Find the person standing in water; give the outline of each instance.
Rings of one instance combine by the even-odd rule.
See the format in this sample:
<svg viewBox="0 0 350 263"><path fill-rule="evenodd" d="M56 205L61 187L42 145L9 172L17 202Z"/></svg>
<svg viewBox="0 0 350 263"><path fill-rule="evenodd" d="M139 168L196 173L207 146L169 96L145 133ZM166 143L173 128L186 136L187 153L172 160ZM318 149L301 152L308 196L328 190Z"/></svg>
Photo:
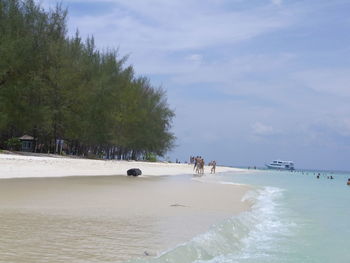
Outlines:
<svg viewBox="0 0 350 263"><path fill-rule="evenodd" d="M195 159L194 157L194 165L193 170L195 170L197 166L198 160L198 155Z"/></svg>
<svg viewBox="0 0 350 263"><path fill-rule="evenodd" d="M211 162L212 166L211 171L211 173L215 173L216 167L216 161L215 160Z"/></svg>

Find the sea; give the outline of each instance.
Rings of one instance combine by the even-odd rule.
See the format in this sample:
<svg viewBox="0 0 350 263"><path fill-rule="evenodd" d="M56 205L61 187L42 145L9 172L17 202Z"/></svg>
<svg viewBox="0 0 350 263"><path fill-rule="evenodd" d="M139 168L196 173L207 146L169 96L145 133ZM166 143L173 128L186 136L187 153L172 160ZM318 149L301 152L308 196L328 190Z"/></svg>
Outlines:
<svg viewBox="0 0 350 263"><path fill-rule="evenodd" d="M250 172L238 173L225 173L215 176L214 180L218 183L227 184L240 184L249 185L253 187L243 198L253 203L251 210L230 218L211 227L208 231L197 236L190 240L162 253L156 257L149 257L128 261L132 263L150 262L189 263L229 263L233 262L242 263L272 263L276 262L294 263L298 262L307 263L350 263L350 186L346 186L350 174L345 172L299 171L293 171L254 170ZM331 175L335 179L329 179Z"/></svg>

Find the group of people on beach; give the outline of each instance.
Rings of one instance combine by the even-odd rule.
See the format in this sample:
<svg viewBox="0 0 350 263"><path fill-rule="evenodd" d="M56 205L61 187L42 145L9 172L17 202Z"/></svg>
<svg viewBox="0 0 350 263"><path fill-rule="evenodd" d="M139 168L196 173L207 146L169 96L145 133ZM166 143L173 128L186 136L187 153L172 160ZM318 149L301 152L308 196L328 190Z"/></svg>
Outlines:
<svg viewBox="0 0 350 263"><path fill-rule="evenodd" d="M195 170L197 174L204 174L204 167L205 163L204 159L200 156L198 156L195 158L194 165L194 170Z"/></svg>
<svg viewBox="0 0 350 263"><path fill-rule="evenodd" d="M193 171L194 169L197 174L204 174L204 169L205 163L204 159L200 156L194 157L195 156L191 156L190 159L190 163L193 164L194 164L194 166ZM211 173L215 173L216 169L216 160L209 162L209 166L213 166L211 168Z"/></svg>

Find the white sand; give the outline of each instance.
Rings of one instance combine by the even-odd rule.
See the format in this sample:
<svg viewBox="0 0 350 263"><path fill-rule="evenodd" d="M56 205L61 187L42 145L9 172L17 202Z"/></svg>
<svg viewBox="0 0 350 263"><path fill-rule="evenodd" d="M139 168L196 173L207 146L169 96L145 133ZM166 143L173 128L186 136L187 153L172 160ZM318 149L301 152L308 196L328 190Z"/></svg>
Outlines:
<svg viewBox="0 0 350 263"><path fill-rule="evenodd" d="M57 158L4 154L0 154L0 178L19 178L42 177L85 176L112 175L126 175L126 170L133 168L138 168L142 170L143 177L144 176L177 175L182 174L193 174L193 165L186 164L166 163L158 163L127 161L105 160L77 159L78 158ZM217 173L224 172L243 172L243 169L217 166L216 171ZM205 173L210 173L210 166L205 166Z"/></svg>
<svg viewBox="0 0 350 263"><path fill-rule="evenodd" d="M227 185L209 182L218 182L220 175L210 175L210 167L205 167L205 177L180 176L158 177L164 175L193 174L193 165L185 164L90 160L86 159L42 157L4 154L0 154L0 178L16 178L12 180L1 180L0 189L0 223L5 231L0 238L0 243L7 244L0 251L0 257L10 262L91 262L92 258L97 262L123 262L131 258L144 257L144 250L154 256L181 243L191 240L195 236L206 232L212 225L249 209L251 204L241 200L250 187L240 185ZM131 168L141 168L143 177L126 177L126 171ZM226 167L217 167L217 172L244 172L248 170ZM27 239L18 238L19 233Z"/></svg>

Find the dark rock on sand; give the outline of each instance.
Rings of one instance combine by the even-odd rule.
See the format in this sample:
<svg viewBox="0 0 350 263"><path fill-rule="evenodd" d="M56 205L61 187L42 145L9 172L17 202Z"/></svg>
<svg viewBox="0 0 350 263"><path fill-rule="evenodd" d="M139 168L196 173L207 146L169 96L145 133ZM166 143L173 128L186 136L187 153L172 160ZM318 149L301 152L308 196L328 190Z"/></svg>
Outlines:
<svg viewBox="0 0 350 263"><path fill-rule="evenodd" d="M127 175L130 176L138 176L142 174L141 170L137 168L131 168L133 169L129 169L127 172Z"/></svg>

